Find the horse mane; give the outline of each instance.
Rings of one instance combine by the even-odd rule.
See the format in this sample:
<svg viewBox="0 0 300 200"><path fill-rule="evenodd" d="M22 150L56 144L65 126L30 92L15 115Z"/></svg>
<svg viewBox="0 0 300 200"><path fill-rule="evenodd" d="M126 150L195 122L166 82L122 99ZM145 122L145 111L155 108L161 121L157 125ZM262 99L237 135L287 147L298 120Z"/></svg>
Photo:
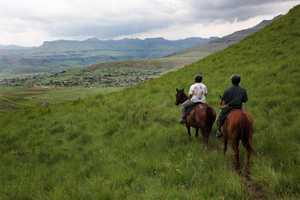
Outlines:
<svg viewBox="0 0 300 200"><path fill-rule="evenodd" d="M183 95L183 97L186 101L188 98L188 97L184 91L182 93Z"/></svg>
<svg viewBox="0 0 300 200"><path fill-rule="evenodd" d="M185 94L184 89L176 89L178 95L179 94L180 95L178 101L179 99L180 104L181 103L185 102L188 98L189 97Z"/></svg>

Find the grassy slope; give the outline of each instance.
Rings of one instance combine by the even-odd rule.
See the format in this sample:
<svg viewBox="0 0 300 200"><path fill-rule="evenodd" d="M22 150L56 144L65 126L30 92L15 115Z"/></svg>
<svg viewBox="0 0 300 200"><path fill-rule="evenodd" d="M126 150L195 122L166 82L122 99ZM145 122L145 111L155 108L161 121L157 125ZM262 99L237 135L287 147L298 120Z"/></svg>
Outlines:
<svg viewBox="0 0 300 200"><path fill-rule="evenodd" d="M189 141L183 127L177 124L179 113L174 104L174 92L176 87L183 86L187 88L195 73L203 72L209 89L209 103L216 107L219 95L228 84L228 77L233 73L240 73L243 78L243 84L249 91L249 102L246 108L253 114L255 121L254 146L258 154L253 160L252 171L253 180L261 187L269 198L282 199L299 199L300 191L300 139L299 135L300 83L300 7L298 6L286 16L277 20L270 26L225 50L175 72L171 72L159 78L120 92L107 95L100 94L94 97L48 108L35 108L15 113L10 113L0 116L0 185L0 199L147 199L246 199L248 196L239 178L231 169L231 158L222 156L221 143L212 136L210 150L205 150L196 139Z"/></svg>
<svg viewBox="0 0 300 200"><path fill-rule="evenodd" d="M51 104L59 104L65 102L72 101L85 98L99 94L106 94L124 89L115 87L113 88L109 87L103 88L99 87L93 88L78 87L66 88L34 88L12 87L0 87L0 112L7 112L14 111L30 107L33 107L37 105L41 105L43 106Z"/></svg>

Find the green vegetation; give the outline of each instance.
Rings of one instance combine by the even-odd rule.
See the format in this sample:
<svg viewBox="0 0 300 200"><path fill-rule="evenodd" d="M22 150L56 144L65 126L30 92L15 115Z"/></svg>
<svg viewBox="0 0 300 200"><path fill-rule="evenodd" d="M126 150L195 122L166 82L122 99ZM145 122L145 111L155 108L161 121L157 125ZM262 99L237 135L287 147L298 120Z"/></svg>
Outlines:
<svg viewBox="0 0 300 200"><path fill-rule="evenodd" d="M131 86L151 78L156 77L171 70L175 70L185 65L196 61L205 56L217 51L217 48L211 49L206 48L199 51L196 49L190 50L194 53L189 52L185 52L168 57L156 59L150 59L126 61L100 63L84 68L77 68L66 70L56 73L51 74L47 73L27 74L18 75L12 76L8 74L8 78L5 74L0 82L0 85L12 87L19 86L17 87L24 86L28 87L37 86L50 86L71 87L75 86L90 87L124 87Z"/></svg>
<svg viewBox="0 0 300 200"><path fill-rule="evenodd" d="M49 107L36 106L16 112L3 113L0 117L0 194L1 199L60 199L225 199L254 199L258 196L274 199L300 199L300 139L299 135L300 107L300 57L300 7L298 6L287 15L276 20L270 26L223 51L210 56L196 63L125 90L106 95L102 94ZM181 86L188 87L194 75L200 71L204 74L206 83L209 89L209 103L217 108L218 96L229 83L228 77L233 73L240 73L242 77L242 85L248 89L250 100L246 109L253 114L255 121L254 144L257 154L253 159L251 171L255 188L250 190L242 184L240 178L232 169L231 156L223 156L221 142L212 136L210 140L210 147L207 151L195 138L191 141L187 138L186 129L177 123L179 112L174 104L175 88Z"/></svg>
<svg viewBox="0 0 300 200"><path fill-rule="evenodd" d="M79 100L90 96L94 96L97 94L107 94L112 92L121 90L123 88L116 88L118 87L110 88L109 87L103 88L98 87L96 88L86 88L82 87L62 88L64 87L56 88L34 88L12 87L0 87L0 112L13 111L30 107L33 107L38 105L42 106L47 107L51 104L58 104L63 103L70 101Z"/></svg>
<svg viewBox="0 0 300 200"><path fill-rule="evenodd" d="M175 70L183 66L199 59L199 57L181 57L175 56L157 59L113 62L101 63L89 66L83 69L81 68L77 68L66 70L52 74L47 73L41 74L34 74L18 75L0 80L0 85L8 87L31 87L36 86L51 87L55 86L62 87L72 87L76 86L87 87L126 87L131 86L151 78L156 77L171 70Z"/></svg>

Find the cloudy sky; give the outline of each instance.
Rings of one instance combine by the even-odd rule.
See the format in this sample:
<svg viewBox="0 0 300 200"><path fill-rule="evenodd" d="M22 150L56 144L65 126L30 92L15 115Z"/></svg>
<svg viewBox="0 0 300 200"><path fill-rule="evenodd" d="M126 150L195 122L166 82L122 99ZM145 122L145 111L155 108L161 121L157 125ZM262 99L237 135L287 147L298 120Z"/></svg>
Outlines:
<svg viewBox="0 0 300 200"><path fill-rule="evenodd" d="M96 37L100 39L117 39L127 37L131 38L162 37L169 39L177 39L196 36L206 37L215 36L223 36L238 30L253 26L264 19L270 19L279 14L284 14L295 5L300 4L300 0L25 0L0 0L0 44L14 44L28 46L40 45L44 40L67 39L85 39L91 37Z"/></svg>

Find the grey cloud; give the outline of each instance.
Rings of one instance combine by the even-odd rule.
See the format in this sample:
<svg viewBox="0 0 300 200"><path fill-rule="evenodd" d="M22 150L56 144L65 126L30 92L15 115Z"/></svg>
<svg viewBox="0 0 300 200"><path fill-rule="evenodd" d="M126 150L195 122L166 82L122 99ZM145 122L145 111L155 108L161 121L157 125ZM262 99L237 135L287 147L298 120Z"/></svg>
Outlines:
<svg viewBox="0 0 300 200"><path fill-rule="evenodd" d="M66 23L54 23L47 27L49 31L53 37L90 37L107 38L105 39L117 37L123 35L127 35L139 33L154 29L158 29L166 27L172 24L170 21L139 21L139 20L120 23L121 22L109 23L105 22L101 23L102 19L99 19L99 22L91 23L90 22L72 23L64 22Z"/></svg>
<svg viewBox="0 0 300 200"><path fill-rule="evenodd" d="M174 26L180 26L184 27L185 24L206 24L217 21L231 22L235 20L241 21L258 16L278 14L281 9L279 9L283 2L290 2L290 5L300 3L300 0L201 0L175 0L171 1L159 0L138 0L123 1L116 5L105 4L106 1L94 0L90 0L87 6L87 10L78 6L74 7L73 1L69 0L62 1L66 7L66 9L61 9L56 12L55 7L61 1L57 0L49 3L55 8L46 8L41 9L34 3L35 1L28 0L28 4L24 8L20 5L13 4L14 0L9 3L0 2L0 28L1 26L1 18L5 17L11 19L12 23L10 27L13 27L14 32L21 32L25 30L40 32L52 38L76 38L97 37L101 39L105 38L108 39L126 35L131 35L165 29ZM9 29L6 22L2 27ZM13 22L19 18L22 22ZM79 1L83 6L85 1ZM98 7L102 9L98 12ZM86 11L92 8L90 12Z"/></svg>
<svg viewBox="0 0 300 200"><path fill-rule="evenodd" d="M205 1L189 0L191 11L191 16L190 20L199 20L204 22L208 22L216 20L231 21L235 20L242 21L260 15L267 15L274 14L273 8L277 6L281 3L288 2L300 2L296 0L288 0L284 1L280 0L232 0L215 0Z"/></svg>
<svg viewBox="0 0 300 200"><path fill-rule="evenodd" d="M242 1L234 0L230 1L226 0L214 0L208 1L188 0L188 13L184 18L176 17L169 19L162 18L158 19L152 19L151 16L147 16L148 12L144 12L141 9L133 14L137 16L129 21L124 21L120 22L116 20L114 21L110 21L101 17L93 22L85 21L78 22L73 20L59 23L56 22L60 20L53 20L57 23L52 23L49 27L51 34L56 37L62 36L63 37L76 37L81 36L83 37L90 36L102 38L114 38L123 35L127 35L145 32L165 28L174 24L195 23L208 23L216 20L229 21L237 20L239 21L246 20L252 17L259 15L273 14L272 8L274 4L282 2L278 0L267 0L263 1L255 0ZM157 13L160 14L161 10L157 8Z"/></svg>
<svg viewBox="0 0 300 200"><path fill-rule="evenodd" d="M263 5L271 3L276 3L292 1L293 0L285 0L287 1L279 0L214 0L206 1L188 0L194 8L213 9L236 9L241 7L256 6Z"/></svg>

